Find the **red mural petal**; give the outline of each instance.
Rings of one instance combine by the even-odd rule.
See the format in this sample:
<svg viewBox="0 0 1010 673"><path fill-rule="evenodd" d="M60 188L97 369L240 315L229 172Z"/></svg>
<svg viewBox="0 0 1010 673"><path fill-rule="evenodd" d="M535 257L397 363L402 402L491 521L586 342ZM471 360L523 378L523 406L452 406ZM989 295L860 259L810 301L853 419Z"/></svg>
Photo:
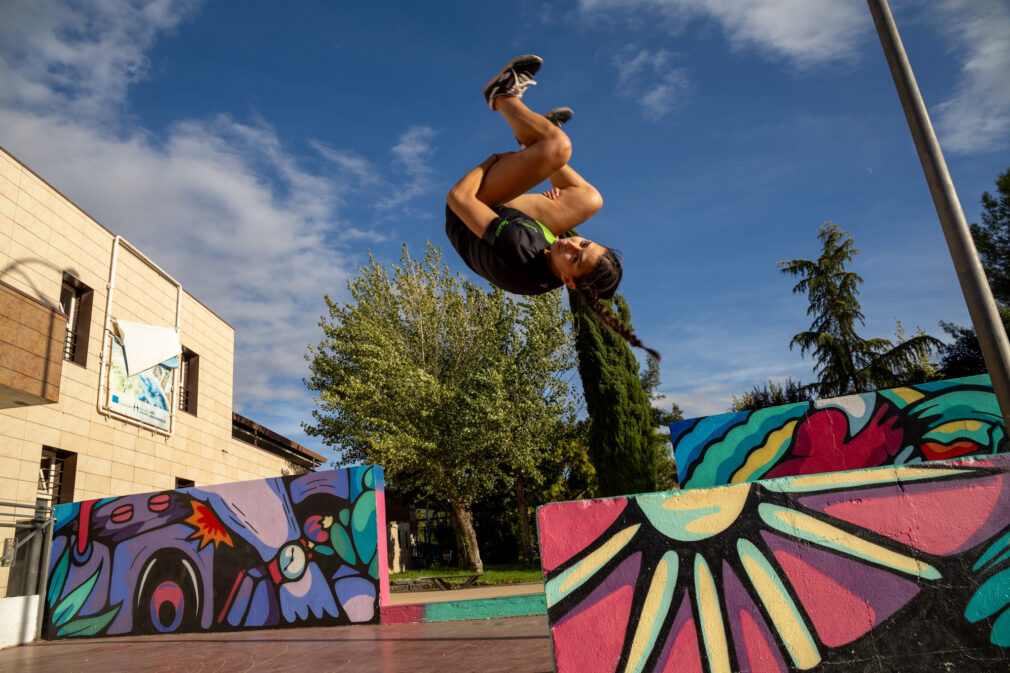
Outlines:
<svg viewBox="0 0 1010 673"><path fill-rule="evenodd" d="M741 669L742 673L771 673L777 671L784 673L785 670L777 653L769 644L762 630L750 613L745 610L740 610L739 615L740 624L745 646L747 661Z"/></svg>
<svg viewBox="0 0 1010 673"><path fill-rule="evenodd" d="M666 661L661 673L704 673L698 641L699 637L694 620L690 615L690 605L686 595L674 623L674 629L670 636L672 643L667 646L668 652L664 654Z"/></svg>
<svg viewBox="0 0 1010 673"><path fill-rule="evenodd" d="M723 598L729 626L741 673L784 673L788 670L771 630L754 601L729 563L723 560Z"/></svg>
<svg viewBox="0 0 1010 673"><path fill-rule="evenodd" d="M962 550L989 520L1003 493L1004 476L997 475L976 479L954 482L950 485L938 484L919 485L909 484L850 495L850 500L826 504L822 512L876 532L930 554L943 556Z"/></svg>
<svg viewBox="0 0 1010 673"><path fill-rule="evenodd" d="M627 498L613 498L602 500L577 501L545 505L538 510L538 524L541 546L542 568L546 574L597 540L622 512L627 504Z"/></svg>
<svg viewBox="0 0 1010 673"><path fill-rule="evenodd" d="M631 586L626 585L579 613L554 626L552 630L556 669L558 673L614 673L618 663L630 614L633 591Z"/></svg>
<svg viewBox="0 0 1010 673"><path fill-rule="evenodd" d="M794 457L781 463L765 474L763 478L770 478L857 469L882 465L889 456L893 456L901 448L904 434L897 424L898 419L895 415L885 419L893 408L884 403L875 413L873 418L853 437L845 441L849 428L848 415L837 409L823 409L812 414L803 421L796 430L794 447L791 453Z"/></svg>

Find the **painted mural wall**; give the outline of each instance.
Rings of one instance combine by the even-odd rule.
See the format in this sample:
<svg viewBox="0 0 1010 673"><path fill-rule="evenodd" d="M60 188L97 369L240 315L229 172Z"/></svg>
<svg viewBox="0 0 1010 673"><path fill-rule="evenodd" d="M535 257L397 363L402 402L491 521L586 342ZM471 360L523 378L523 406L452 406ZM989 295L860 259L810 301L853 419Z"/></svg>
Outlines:
<svg viewBox="0 0 1010 673"><path fill-rule="evenodd" d="M46 638L155 633L169 633L378 622L381 579L385 565L383 481L381 467L363 466L308 474L87 501L57 506L43 631Z"/></svg>
<svg viewBox="0 0 1010 673"><path fill-rule="evenodd" d="M988 374L811 402L778 406L755 411L730 413L676 422L669 425L681 488L700 488L779 477L904 464L1010 451L1006 430Z"/></svg>
<svg viewBox="0 0 1010 673"><path fill-rule="evenodd" d="M549 618L557 673L584 673L657 671L690 673L818 671L836 673L870 673L960 671L1007 671L1010 663L1010 591L1010 456L1001 455L767 480L702 489L546 505L537 511Z"/></svg>

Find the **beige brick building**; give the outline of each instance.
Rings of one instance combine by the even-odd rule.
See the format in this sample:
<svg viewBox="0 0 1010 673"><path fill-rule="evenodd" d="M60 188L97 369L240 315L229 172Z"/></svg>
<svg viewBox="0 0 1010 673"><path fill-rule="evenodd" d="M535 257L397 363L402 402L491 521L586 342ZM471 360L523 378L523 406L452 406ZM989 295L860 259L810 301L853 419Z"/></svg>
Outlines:
<svg viewBox="0 0 1010 673"><path fill-rule="evenodd" d="M0 501L35 506L143 492L277 476L321 463L319 456L233 412L234 329L188 293L140 251L101 225L0 147ZM119 320L176 332L182 349L177 368L157 369L165 385L157 418L118 403L123 382L114 352L120 343L140 341L123 333ZM0 569L0 596L7 594L8 568ZM0 528L0 538L13 539L12 528Z"/></svg>

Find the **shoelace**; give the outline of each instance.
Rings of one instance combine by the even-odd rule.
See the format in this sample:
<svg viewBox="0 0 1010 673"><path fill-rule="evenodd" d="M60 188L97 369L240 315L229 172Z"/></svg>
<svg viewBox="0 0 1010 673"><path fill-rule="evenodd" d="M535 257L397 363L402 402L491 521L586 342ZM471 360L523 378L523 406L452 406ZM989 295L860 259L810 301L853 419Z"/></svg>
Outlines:
<svg viewBox="0 0 1010 673"><path fill-rule="evenodd" d="M530 86L536 85L538 83L529 75L525 74L519 75L514 69L510 71L513 76L515 83L514 89L519 93L522 93Z"/></svg>

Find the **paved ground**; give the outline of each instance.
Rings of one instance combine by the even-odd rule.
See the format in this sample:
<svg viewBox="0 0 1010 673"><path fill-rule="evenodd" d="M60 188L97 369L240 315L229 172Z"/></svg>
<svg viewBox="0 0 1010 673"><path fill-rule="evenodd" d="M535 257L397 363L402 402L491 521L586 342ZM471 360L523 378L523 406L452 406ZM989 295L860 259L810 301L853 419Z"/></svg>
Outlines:
<svg viewBox="0 0 1010 673"><path fill-rule="evenodd" d="M546 616L502 619L392 625L367 625L218 633L69 640L36 643L0 651L0 671L23 673L115 673L137 671L148 673L219 673L301 671L320 673L552 673L553 665Z"/></svg>
<svg viewBox="0 0 1010 673"><path fill-rule="evenodd" d="M366 625L159 636L135 636L42 642L0 650L0 671L15 673L202 673L265 673L277 671L300 671L324 673L553 673L552 652L546 616L483 620L387 625ZM486 598L543 592L541 583L445 591L394 593L390 596L392 605Z"/></svg>

